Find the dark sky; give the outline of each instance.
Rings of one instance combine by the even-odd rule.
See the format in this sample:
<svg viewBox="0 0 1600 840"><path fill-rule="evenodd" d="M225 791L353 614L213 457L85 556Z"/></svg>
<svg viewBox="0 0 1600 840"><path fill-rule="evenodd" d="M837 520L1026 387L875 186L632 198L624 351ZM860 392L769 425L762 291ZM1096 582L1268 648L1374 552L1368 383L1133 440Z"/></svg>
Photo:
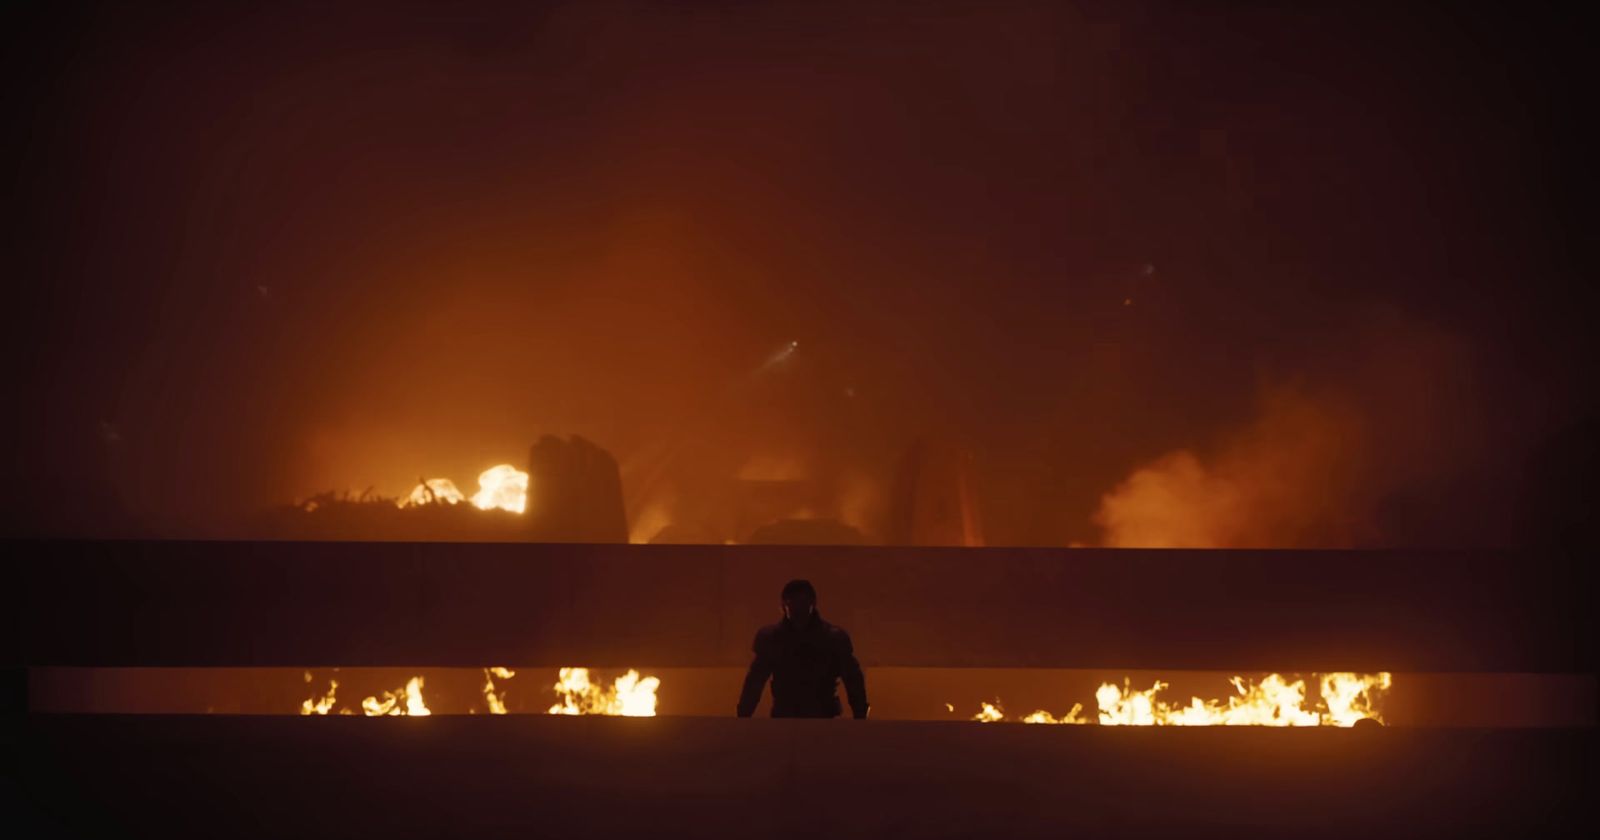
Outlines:
<svg viewBox="0 0 1600 840"><path fill-rule="evenodd" d="M1576 25L1555 13L1518 8L1516 17L1351 4L380 3L23 5L7 9L15 248L7 358L14 470L10 530L86 534L106 509L122 509L161 533L220 533L240 513L334 487L400 493L420 474L469 478L496 461L519 461L540 433L581 433L616 452L628 480L669 451L682 471L735 471L751 457L797 457L877 479L917 434L953 440L975 452L991 539L1016 543L1094 541L1098 500L1142 464L1181 448L1219 459L1263 422L1263 396L1290 390L1359 418L1363 492L1334 503L1374 544L1465 544L1517 540L1532 467L1556 435L1595 414L1585 372L1594 297L1581 262L1575 207L1588 188ZM793 365L761 372L762 361L794 339Z"/></svg>

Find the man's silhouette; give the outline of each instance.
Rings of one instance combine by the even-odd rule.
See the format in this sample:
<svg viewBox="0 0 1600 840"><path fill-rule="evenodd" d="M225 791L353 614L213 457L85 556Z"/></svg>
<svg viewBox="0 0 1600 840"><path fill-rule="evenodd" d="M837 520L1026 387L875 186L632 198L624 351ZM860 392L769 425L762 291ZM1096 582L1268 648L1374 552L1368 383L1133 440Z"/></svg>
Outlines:
<svg viewBox="0 0 1600 840"><path fill-rule="evenodd" d="M843 681L854 719L864 719L869 715L864 676L845 631L822 620L816 608L816 591L808 580L792 580L782 590L783 621L759 629L753 644L754 658L745 679L737 710L738 717L752 716L769 678L772 684L772 717L832 718L841 715L841 704L836 692L837 682Z"/></svg>

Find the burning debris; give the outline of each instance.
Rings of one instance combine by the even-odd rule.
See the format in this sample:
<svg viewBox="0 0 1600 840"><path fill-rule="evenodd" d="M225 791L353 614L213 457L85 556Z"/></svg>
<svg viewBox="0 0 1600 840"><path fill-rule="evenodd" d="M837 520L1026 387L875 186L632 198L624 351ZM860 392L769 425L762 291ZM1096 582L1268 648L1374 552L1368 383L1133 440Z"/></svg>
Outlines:
<svg viewBox="0 0 1600 840"><path fill-rule="evenodd" d="M471 497L471 504L479 510L503 510L515 513L525 512L530 476L509 464L499 464L484 471L478 478L480 490ZM422 480L411 492L405 500L396 504L401 507L414 507L429 504L443 504L456 505L467 499L448 477Z"/></svg>
<svg viewBox="0 0 1600 840"><path fill-rule="evenodd" d="M1176 706L1156 697L1169 685L1158 679L1148 690L1134 690L1126 679L1121 687L1113 683L1103 683L1096 692L1099 724L1107 726L1128 725L1139 726L1162 725L1185 726L1243 725L1266 726L1326 726L1349 727L1366 720L1382 723L1382 717L1375 704L1378 694L1392 687L1392 675L1387 672L1366 675L1343 672L1322 675L1319 682L1321 701L1318 707L1306 708L1306 683L1302 680L1289 681L1278 673L1268 675L1258 684L1235 675L1230 681L1236 693L1222 701L1192 697L1188 706ZM1083 705L1077 704L1060 719L1041 709L1020 719L1023 723L1084 724L1092 722L1081 716ZM983 702L971 720L996 723L1007 719L998 701L994 703Z"/></svg>

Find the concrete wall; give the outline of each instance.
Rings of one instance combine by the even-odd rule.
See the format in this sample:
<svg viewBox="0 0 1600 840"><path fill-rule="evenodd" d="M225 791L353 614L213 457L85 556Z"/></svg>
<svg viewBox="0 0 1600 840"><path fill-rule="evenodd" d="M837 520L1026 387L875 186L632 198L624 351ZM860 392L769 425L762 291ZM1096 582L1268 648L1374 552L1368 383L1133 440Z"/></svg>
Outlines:
<svg viewBox="0 0 1600 840"><path fill-rule="evenodd" d="M1593 672L1591 594L1564 558L1504 553L1279 551L1177 551L853 547L108 541L10 543L10 566L20 598L11 661L26 665L474 666L507 663L583 663L591 666L736 667L745 665L754 629L777 618L777 590L792 576L815 581L823 615L849 629L867 666L1161 669Z"/></svg>
<svg viewBox="0 0 1600 840"><path fill-rule="evenodd" d="M1150 729L834 721L473 717L407 719L82 716L34 716L16 724L8 816L24 836L496 837L983 838L1010 837L1381 837L1578 835L1593 826L1595 731Z"/></svg>

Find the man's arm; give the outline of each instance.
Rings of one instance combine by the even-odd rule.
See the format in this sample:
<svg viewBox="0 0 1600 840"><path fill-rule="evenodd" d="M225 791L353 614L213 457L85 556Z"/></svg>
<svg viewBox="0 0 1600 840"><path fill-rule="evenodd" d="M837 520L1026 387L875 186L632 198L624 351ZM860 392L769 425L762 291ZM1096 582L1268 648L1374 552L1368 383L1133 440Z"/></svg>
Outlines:
<svg viewBox="0 0 1600 840"><path fill-rule="evenodd" d="M852 712L855 719L867 719L869 709L864 674L853 652L853 646L848 633L842 630L837 630L838 653L841 671L841 677Z"/></svg>
<svg viewBox="0 0 1600 840"><path fill-rule="evenodd" d="M758 633L752 646L754 657L745 678L737 708L737 716L743 718L752 716L760 700L766 684L772 673L771 657L767 654L762 634Z"/></svg>

